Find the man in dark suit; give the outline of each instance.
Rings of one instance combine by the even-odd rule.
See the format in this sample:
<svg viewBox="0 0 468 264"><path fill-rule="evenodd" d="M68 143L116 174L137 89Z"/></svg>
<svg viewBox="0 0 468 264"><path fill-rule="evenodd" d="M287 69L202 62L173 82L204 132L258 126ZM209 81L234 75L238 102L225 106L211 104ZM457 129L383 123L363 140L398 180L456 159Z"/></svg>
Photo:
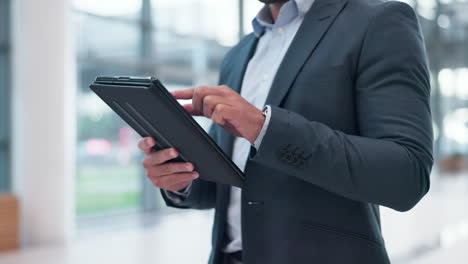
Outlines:
<svg viewBox="0 0 468 264"><path fill-rule="evenodd" d="M161 189L168 205L179 208L216 209L213 231L213 247L210 263L278 264L293 263L368 264L389 263L380 228L379 205L402 211L410 210L427 193L432 162L432 129L429 103L430 83L423 40L417 18L412 8L403 3L366 0L262 0L266 4L253 21L254 33L247 36L226 55L221 68L219 87L199 87L172 93L178 99L194 99L185 108L194 115L205 115L215 122L209 134L246 174L245 188L240 189L199 179L192 164L166 162L179 154L174 148L153 152L154 139L144 138L138 145L146 154L144 162L148 177Z"/></svg>

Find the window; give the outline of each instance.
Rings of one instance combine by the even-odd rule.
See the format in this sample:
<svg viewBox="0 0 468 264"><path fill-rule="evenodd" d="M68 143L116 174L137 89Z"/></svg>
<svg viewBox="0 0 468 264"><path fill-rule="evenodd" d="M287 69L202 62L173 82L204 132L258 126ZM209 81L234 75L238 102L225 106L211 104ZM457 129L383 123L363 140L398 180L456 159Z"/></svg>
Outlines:
<svg viewBox="0 0 468 264"><path fill-rule="evenodd" d="M133 1L118 1L114 4L104 5L106 1L75 1L77 9L74 14L76 30L78 73L77 116L78 121L77 156L76 206L78 215L86 215L101 214L109 211L138 209L140 195L139 191L141 171L137 165L136 149L133 148L136 135L96 97L89 90L88 86L97 75L138 75L141 65L137 63L139 56L139 38L140 31L138 15L139 9L132 4ZM114 6L111 11L106 8L110 6ZM102 9L109 13L101 13Z"/></svg>
<svg viewBox="0 0 468 264"><path fill-rule="evenodd" d="M78 72L77 116L78 120L77 151L76 207L78 216L101 215L109 213L157 209L162 206L162 202L156 190L144 176L141 164L142 156L136 148L139 136L135 133L95 95L87 88L97 75L130 75L143 76L152 75L162 80L169 89L180 89L198 84L215 85L218 77L218 70L222 59L229 47L237 42L239 34L238 1L197 0L182 0L178 1L166 0L104 0L100 1L74 0L74 21L76 28L76 45ZM201 117L200 122L207 129L211 122Z"/></svg>
<svg viewBox="0 0 468 264"><path fill-rule="evenodd" d="M9 49L10 33L10 19L9 15L10 11L10 2L7 0L0 0L0 192L9 190L10 186L10 172L9 174L10 160L9 150L10 148L9 138L10 130L10 53Z"/></svg>
<svg viewBox="0 0 468 264"><path fill-rule="evenodd" d="M139 137L90 91L88 86L97 75L155 75L171 89L178 89L200 84L213 85L217 83L218 71L222 58L229 48L238 41L240 34L252 32L251 21L263 4L253 0L224 1L210 0L74 0L78 70L77 116L78 120L77 157L77 216L103 215L108 213L158 209L162 203L153 186L145 179L140 164L142 158L135 146ZM447 247L467 237L466 232L468 213L459 208L465 208L468 197L468 98L468 5L467 1L415 0L403 0L413 6L418 14L426 42L432 77L432 108L436 138L436 165L433 171L431 192L410 214L401 214L382 208L383 231L390 255L395 262L405 263L441 247ZM4 122L6 114L7 92L6 78L0 76L0 142L5 142ZM0 74L7 72L8 48L0 48ZM0 154L7 153L7 143L0 143ZM6 19L3 12L9 8L0 7L0 20ZM207 119L198 119L207 129L210 124ZM0 35L0 47L5 47L5 37ZM2 155L0 161L0 171L6 168ZM0 21L0 27L7 25ZM0 0L1 5L7 2Z"/></svg>

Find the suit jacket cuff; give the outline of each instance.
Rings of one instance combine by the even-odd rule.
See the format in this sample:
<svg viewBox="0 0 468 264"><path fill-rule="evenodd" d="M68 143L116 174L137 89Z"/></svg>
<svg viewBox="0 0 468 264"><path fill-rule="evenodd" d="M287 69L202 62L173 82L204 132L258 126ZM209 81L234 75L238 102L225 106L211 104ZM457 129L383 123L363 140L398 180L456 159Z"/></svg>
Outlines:
<svg viewBox="0 0 468 264"><path fill-rule="evenodd" d="M296 125L290 123L294 121L290 119L290 113L288 110L273 106L270 110L271 115L266 133L263 136L262 140L264 144L250 153L250 158L255 162L267 165L275 164L279 166L282 162L278 155L284 147L290 143L296 145L303 145L303 139L297 135Z"/></svg>

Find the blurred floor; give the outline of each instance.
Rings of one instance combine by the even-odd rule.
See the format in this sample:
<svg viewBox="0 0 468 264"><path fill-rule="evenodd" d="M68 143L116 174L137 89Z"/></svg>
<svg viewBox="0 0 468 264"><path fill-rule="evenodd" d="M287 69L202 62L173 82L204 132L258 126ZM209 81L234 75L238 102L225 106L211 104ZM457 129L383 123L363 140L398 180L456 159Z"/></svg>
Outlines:
<svg viewBox="0 0 468 264"><path fill-rule="evenodd" d="M119 264L140 263L163 264L203 264L207 262L210 245L210 239L212 219L212 211L178 211L160 218L156 225L151 225L144 228L122 228L118 230L110 228L104 232L100 232L90 229L76 241L62 247L29 248L19 251L0 255L0 264L27 264L31 263L58 264L108 263ZM393 264L464 264L468 258L468 213L468 175L455 175L433 179L431 191L418 206L408 213L400 213L384 208L382 210L383 230L388 250L391 256ZM107 221L112 222L112 216Z"/></svg>
<svg viewBox="0 0 468 264"><path fill-rule="evenodd" d="M212 212L196 212L173 214L164 217L159 224L152 227L132 229L123 231L101 233L95 237L89 235L84 238L63 247L54 247L32 248L0 255L0 264L7 264L88 264L101 263L124 264L142 263L155 264L201 264L207 263L210 246L210 241Z"/></svg>
<svg viewBox="0 0 468 264"><path fill-rule="evenodd" d="M468 254L467 250L468 248L468 240L459 243L453 247L437 250L417 259L414 261L407 263L410 264L467 264Z"/></svg>
<svg viewBox="0 0 468 264"><path fill-rule="evenodd" d="M415 208L408 212L402 213L386 208L381 208L381 216L384 236L387 248L392 258L394 264L410 263L410 260L422 258L427 259L427 257L440 251L447 251L454 250L460 243L465 245L468 250L468 174L463 174L445 175L441 177L433 177L431 184L431 190ZM467 263L468 256L468 252L465 252L465 259L460 260L456 258L448 259L443 263L450 264ZM455 257L458 252L453 252Z"/></svg>

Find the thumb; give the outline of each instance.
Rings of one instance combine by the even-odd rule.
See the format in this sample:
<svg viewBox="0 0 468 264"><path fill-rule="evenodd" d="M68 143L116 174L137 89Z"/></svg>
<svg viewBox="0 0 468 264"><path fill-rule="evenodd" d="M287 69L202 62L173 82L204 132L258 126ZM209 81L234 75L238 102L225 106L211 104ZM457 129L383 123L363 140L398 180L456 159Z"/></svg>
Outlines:
<svg viewBox="0 0 468 264"><path fill-rule="evenodd" d="M186 104L182 105L186 111L190 114L194 116L203 116L203 113L201 113L198 111L194 110L193 105L191 104Z"/></svg>

